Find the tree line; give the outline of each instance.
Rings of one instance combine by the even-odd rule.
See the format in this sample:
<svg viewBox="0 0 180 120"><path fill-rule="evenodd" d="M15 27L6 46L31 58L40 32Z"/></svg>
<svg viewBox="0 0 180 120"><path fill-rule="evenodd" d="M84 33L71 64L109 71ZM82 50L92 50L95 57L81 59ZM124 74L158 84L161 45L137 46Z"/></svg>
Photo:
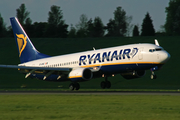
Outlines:
<svg viewBox="0 0 180 120"><path fill-rule="evenodd" d="M125 11L121 6L117 7L113 13L114 14L114 18L109 19L109 21L105 26L103 23L100 17L96 16L93 20L92 18L88 19L87 15L83 14L80 16L79 21L75 26L66 24L64 19L63 18L63 13L60 7L55 5L54 5L50 7L50 11L48 13L48 18L47 22L36 22L32 23L32 21L30 17L29 18L30 12L26 10L26 8L25 4L21 4L19 8L17 9L16 10L16 16L23 27L27 33L30 37L41 38L45 37L54 38L65 38L69 37L70 38L93 37L114 37L127 36L131 36L131 32L133 37L134 36L155 36L156 34L171 35L179 35L180 33L180 0L170 0L169 5L166 9L167 16L165 25L162 26L163 31L155 32L155 30L153 24L153 22L149 13L147 12L142 22L141 29L140 31L139 29L139 25L133 25L131 24L132 18L132 16L127 16ZM6 26L0 13L0 37L13 37L12 30L11 26L7 27ZM69 31L68 27L70 27Z"/></svg>

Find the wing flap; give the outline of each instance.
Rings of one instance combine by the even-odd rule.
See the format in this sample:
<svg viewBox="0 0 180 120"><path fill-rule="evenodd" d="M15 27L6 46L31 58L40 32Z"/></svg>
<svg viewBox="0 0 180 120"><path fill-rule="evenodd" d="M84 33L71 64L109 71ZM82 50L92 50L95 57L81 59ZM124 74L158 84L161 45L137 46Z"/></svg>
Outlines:
<svg viewBox="0 0 180 120"><path fill-rule="evenodd" d="M58 67L60 68L46 67L39 67L29 66L25 66L11 65L0 65L1 68L8 68L19 69L23 69L36 70L41 70L54 71L58 71L67 72L71 71L71 68L66 68Z"/></svg>
<svg viewBox="0 0 180 120"><path fill-rule="evenodd" d="M47 80L45 79L52 74L54 74L59 75L57 79L57 80L64 75L68 74L72 69L73 68L60 68L46 67L42 67L26 66L10 65L0 65L1 68L10 68L17 69L21 72L27 75L25 75L25 78L27 78L32 74L40 74L44 75L44 76L43 80Z"/></svg>

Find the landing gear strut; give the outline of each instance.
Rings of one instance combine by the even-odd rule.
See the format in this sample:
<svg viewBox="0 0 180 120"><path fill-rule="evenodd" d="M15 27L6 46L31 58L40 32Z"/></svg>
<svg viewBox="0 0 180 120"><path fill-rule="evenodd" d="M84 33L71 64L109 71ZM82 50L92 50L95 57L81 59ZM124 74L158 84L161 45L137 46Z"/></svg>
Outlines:
<svg viewBox="0 0 180 120"><path fill-rule="evenodd" d="M111 82L107 80L107 77L105 77L105 81L102 81L101 84L101 88L103 89L112 87L111 86Z"/></svg>
<svg viewBox="0 0 180 120"><path fill-rule="evenodd" d="M72 83L69 85L69 89L72 91L75 90L79 90L80 88L80 87L79 83Z"/></svg>
<svg viewBox="0 0 180 120"><path fill-rule="evenodd" d="M157 75L153 72L155 71L152 71L151 78L152 79L156 79L157 77Z"/></svg>

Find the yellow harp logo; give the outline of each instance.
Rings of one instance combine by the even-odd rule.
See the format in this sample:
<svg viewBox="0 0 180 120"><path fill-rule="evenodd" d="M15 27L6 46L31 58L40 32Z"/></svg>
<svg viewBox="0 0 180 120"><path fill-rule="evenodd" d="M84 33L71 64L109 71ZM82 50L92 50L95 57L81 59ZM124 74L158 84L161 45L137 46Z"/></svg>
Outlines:
<svg viewBox="0 0 180 120"><path fill-rule="evenodd" d="M27 37L22 34L16 34L17 38L17 40L19 51L19 57L20 57L22 52L25 48L27 43Z"/></svg>

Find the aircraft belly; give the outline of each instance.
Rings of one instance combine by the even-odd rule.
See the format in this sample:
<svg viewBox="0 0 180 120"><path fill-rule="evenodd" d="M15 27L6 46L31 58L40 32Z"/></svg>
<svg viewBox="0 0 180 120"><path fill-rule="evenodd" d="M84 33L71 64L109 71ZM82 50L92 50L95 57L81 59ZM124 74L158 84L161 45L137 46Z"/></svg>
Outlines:
<svg viewBox="0 0 180 120"><path fill-rule="evenodd" d="M143 70L141 69L145 70L149 69L157 65L153 64L118 64L120 65L115 65L103 66L101 67L101 71L104 73L112 73L113 74L125 72L137 70Z"/></svg>

